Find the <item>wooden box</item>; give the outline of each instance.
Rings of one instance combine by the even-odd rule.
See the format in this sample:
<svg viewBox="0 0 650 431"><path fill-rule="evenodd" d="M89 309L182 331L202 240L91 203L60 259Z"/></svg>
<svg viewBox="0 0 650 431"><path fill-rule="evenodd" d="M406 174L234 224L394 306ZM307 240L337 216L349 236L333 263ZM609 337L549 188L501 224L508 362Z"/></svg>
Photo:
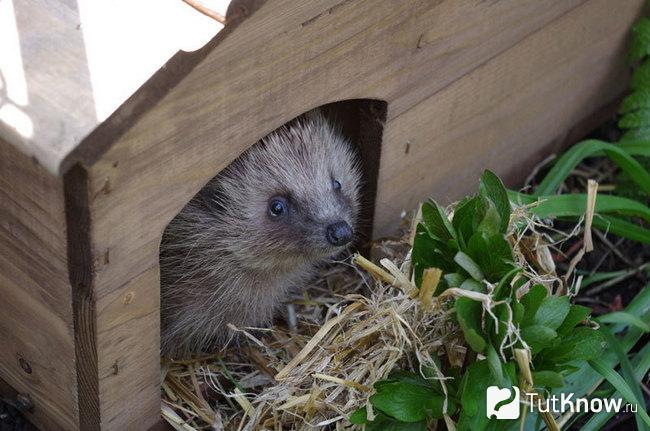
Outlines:
<svg viewBox="0 0 650 431"><path fill-rule="evenodd" d="M366 198L368 216L374 213L373 236L388 234L398 225L401 213L429 195L446 202L474 189L480 172L488 167L510 181L526 175L534 164L569 137L580 133L578 126L609 107L626 89L624 53L630 26L643 10L643 0L500 0L405 0L236 0L230 6L225 27L199 51L176 54L148 80L135 60L103 69L118 90L102 87L88 65L108 55L107 49L94 48L83 17L92 16L91 3L48 0L8 0L0 4L0 135L0 376L5 394L31 400L30 420L47 430L145 430L159 421L159 244L164 227L205 183L257 140L291 119L322 104L345 124L345 130L363 151L368 188ZM147 27L156 20L154 4L142 13L132 43L143 43L142 57L148 54ZM98 106L100 92L113 96L113 105ZM120 36L122 30L118 22L107 38ZM24 83L22 97L11 82Z"/></svg>

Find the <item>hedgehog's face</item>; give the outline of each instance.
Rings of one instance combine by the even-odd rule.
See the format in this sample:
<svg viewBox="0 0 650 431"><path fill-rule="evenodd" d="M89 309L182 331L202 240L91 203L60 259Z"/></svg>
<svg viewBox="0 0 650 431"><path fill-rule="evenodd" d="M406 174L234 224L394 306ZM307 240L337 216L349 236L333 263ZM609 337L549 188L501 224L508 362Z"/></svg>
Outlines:
<svg viewBox="0 0 650 431"><path fill-rule="evenodd" d="M267 249L273 256L269 256L274 262L285 257L288 262L298 259L317 260L336 255L354 241L357 222L358 210L358 173L353 163L348 161L336 163L341 160L335 157L330 162L306 168L297 166L286 167L293 172L284 171L284 175L277 176L271 182L274 187L269 187L266 202L258 207L263 221L261 225L265 239L272 242ZM297 182L291 185L283 181L288 178L295 178ZM348 158L349 153L343 153Z"/></svg>
<svg viewBox="0 0 650 431"><path fill-rule="evenodd" d="M347 181L349 188L345 189L342 181L334 177L328 178L311 178L311 190L291 191L273 195L267 200L265 225L268 235L272 237L282 251L276 249L276 254L298 255L310 259L320 259L337 254L354 240L358 207L357 185ZM322 179L323 184L316 186L314 180Z"/></svg>
<svg viewBox="0 0 650 431"><path fill-rule="evenodd" d="M349 144L320 117L313 118L294 124L265 137L264 146L250 154L247 162L241 165L256 171L247 177L255 179L246 188L248 202L246 242L250 245L248 252L254 251L260 261L264 261L269 265L294 263L299 260L314 261L338 254L354 241L359 209L359 192L360 172Z"/></svg>

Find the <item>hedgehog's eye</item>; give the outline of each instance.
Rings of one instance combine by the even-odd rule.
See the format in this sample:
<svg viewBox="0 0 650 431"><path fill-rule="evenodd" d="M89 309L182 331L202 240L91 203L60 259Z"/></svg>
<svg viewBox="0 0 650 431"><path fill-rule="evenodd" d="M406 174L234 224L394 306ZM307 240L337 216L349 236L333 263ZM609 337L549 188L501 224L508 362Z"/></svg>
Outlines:
<svg viewBox="0 0 650 431"><path fill-rule="evenodd" d="M285 199L280 197L277 197L270 200L268 208L268 215L274 218L279 217L286 213L287 209L287 203Z"/></svg>
<svg viewBox="0 0 650 431"><path fill-rule="evenodd" d="M332 186L335 191L340 191L341 189L341 184L340 182L336 180L332 180Z"/></svg>

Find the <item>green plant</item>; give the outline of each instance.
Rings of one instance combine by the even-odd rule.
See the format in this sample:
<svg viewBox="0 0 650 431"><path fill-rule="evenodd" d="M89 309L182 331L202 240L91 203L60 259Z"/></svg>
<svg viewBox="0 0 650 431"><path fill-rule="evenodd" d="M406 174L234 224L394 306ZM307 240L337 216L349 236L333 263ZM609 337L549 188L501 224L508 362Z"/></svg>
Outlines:
<svg viewBox="0 0 650 431"><path fill-rule="evenodd" d="M417 227L412 253L414 276L418 289L422 286L424 269L439 268L444 273L434 292L438 301L448 297L445 309L457 325L470 352L461 368L435 359L435 367L425 368L422 374L397 371L387 379L374 384L375 393L369 400L376 416L374 421L368 421L366 408L356 411L350 418L351 422L365 425L367 430L425 430L428 422L447 416L446 420L455 422L458 429L520 429L520 420L497 420L486 417L485 397L488 386L510 387L514 385L540 395L570 388L578 396L586 395L591 387L577 388L570 386L576 373L597 383L600 374L612 382L611 396L617 390L630 402L642 400L637 386L624 384L633 376L643 372L650 361L645 356L628 363L626 353L636 340L620 341L614 334L627 325L633 328L625 337L647 331L648 309L636 306L625 312L614 313L599 319L602 329L596 330L588 323L591 309L570 303L569 297L549 295L547 287L533 282L521 264L515 261L512 247L506 236L517 226L510 225L511 209L506 190L494 174L486 170L480 179L479 193L458 203L450 220L444 208L431 200L422 206L422 221ZM526 429L541 429L545 424L535 411L526 418ZM619 355L600 358L606 345ZM623 363L624 380L610 368ZM532 383L521 377L532 369ZM650 299L650 289L646 289L640 300ZM530 284L527 293L519 296L520 288ZM445 376L444 386L435 369Z"/></svg>
<svg viewBox="0 0 650 431"><path fill-rule="evenodd" d="M631 82L631 93L621 102L619 127L626 131L618 142L614 144L596 140L589 140L578 143L561 156L555 163L545 178L531 195L527 195L510 192L509 196L514 202L529 203L538 201L539 205L531 210L541 218L553 216L566 219L575 220L584 214L586 199L584 194L557 195L558 188L566 179L577 165L585 159L592 157L607 157L617 164L621 171L617 178L614 194L599 194L596 206L596 216L593 221L594 227L627 238L645 243L650 243L650 230L646 227L650 221L650 171L650 57L650 19L641 18L632 29L632 40L629 57L631 61L640 63L634 70Z"/></svg>
<svg viewBox="0 0 650 431"><path fill-rule="evenodd" d="M444 419L447 427L462 430L531 430L554 429L557 420L563 425L571 424L585 413L578 413L557 418L535 411L518 420L495 420L487 417L485 399L488 386L508 387L516 385L541 397L569 393L577 397L620 398L637 405L639 410L635 417L638 430L650 430L650 418L645 410L640 381L650 370L650 345L634 350L642 335L650 330L650 286L646 286L624 310L590 320L590 308L571 303L569 297L550 294L547 286L535 282L520 260L514 259L512 244L507 240L527 227L517 221L511 223L511 203L525 206L539 219L581 220L587 209L587 195L581 193L557 194L560 187L579 163L590 157L607 157L621 169L614 193L597 195L593 227L636 241L650 244L650 120L650 19L643 18L634 26L630 59L641 64L634 71L631 84L632 92L621 104L619 127L627 131L616 144L595 140L582 141L560 156L532 195L507 190L495 175L487 170L481 177L478 194L458 202L451 217L433 200L422 205L422 220L417 227L411 256L416 287L422 287L425 270L437 267L443 275L433 293L437 302L458 328L468 352L462 366L434 357L434 366L420 364L420 373L396 371L387 379L374 384L375 393L369 399L375 418L369 422L367 407L358 410L349 418L353 424L364 424L366 430L425 430L431 422ZM602 411L591 416L580 430L599 430L615 413ZM585 283L616 277L620 271L609 273L596 273L585 279Z"/></svg>

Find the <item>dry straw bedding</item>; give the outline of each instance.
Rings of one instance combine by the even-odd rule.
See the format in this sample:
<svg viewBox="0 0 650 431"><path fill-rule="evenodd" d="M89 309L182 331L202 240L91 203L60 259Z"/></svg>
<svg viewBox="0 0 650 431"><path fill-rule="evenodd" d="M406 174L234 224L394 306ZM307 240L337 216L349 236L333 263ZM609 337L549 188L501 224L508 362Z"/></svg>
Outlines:
<svg viewBox="0 0 650 431"><path fill-rule="evenodd" d="M374 245L374 255L384 256L378 266L358 255L323 269L315 282L288 303L286 316L269 329L231 328L241 332L238 343L221 353L185 361L163 361L162 373L163 391L162 414L178 430L212 429L217 430L275 430L354 429L347 419L354 410L367 405L372 416L371 406L367 401L373 391L373 384L386 377L396 367L417 371L420 366L436 367L429 354L435 353L453 364L462 365L466 350L462 335L442 297L430 297L441 274L436 270L426 271L421 290L416 289L410 277L410 247L413 229L409 229L400 239L380 241ZM547 237L536 232L540 222L530 218L525 206L513 210L509 239L514 249L516 259L531 279L548 287L560 284L550 255ZM490 299L488 294L483 299L485 310L489 313ZM449 289L444 296L463 294ZM514 225L523 225L526 229L514 229ZM445 377L439 372L438 377L444 381Z"/></svg>

